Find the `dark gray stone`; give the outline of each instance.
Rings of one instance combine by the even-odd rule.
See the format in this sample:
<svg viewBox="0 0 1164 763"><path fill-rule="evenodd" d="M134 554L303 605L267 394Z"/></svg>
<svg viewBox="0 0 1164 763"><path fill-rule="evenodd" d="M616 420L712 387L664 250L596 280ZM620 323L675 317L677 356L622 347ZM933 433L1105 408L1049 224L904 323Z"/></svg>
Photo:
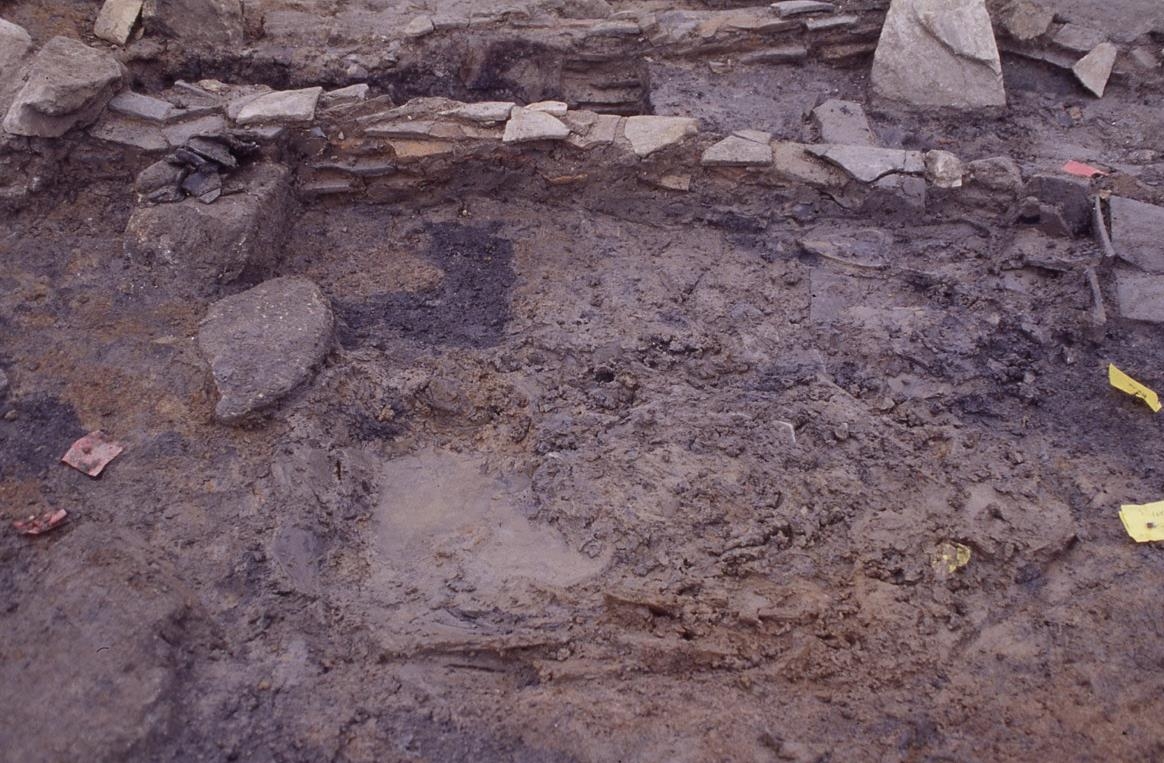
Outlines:
<svg viewBox="0 0 1164 763"><path fill-rule="evenodd" d="M1151 273L1164 273L1164 208L1124 197L1113 196L1110 200L1111 230L1112 244L1119 258Z"/></svg>
<svg viewBox="0 0 1164 763"><path fill-rule="evenodd" d="M260 163L240 172L231 180L245 187L245 191L224 196L210 207L191 198L178 203L138 208L131 216L125 233L125 251L131 261L151 270L159 287L177 294L207 296L239 278L245 272L262 273L275 262L280 251L290 209L289 172L282 166Z"/></svg>
<svg viewBox="0 0 1164 763"><path fill-rule="evenodd" d="M970 182L981 186L989 190L1015 194L1023 187L1023 180L1021 170L1017 163L1008 157L1000 156L986 158L969 162L966 167Z"/></svg>
<svg viewBox="0 0 1164 763"><path fill-rule="evenodd" d="M244 40L244 20L241 0L145 0L142 11L142 21L147 34L171 37L193 44L220 45L224 46L241 44Z"/></svg>
<svg viewBox="0 0 1164 763"><path fill-rule="evenodd" d="M78 41L62 37L53 37L30 62L28 76L12 103L3 122L3 129L12 134L40 137L59 137L75 127L88 125L95 121L121 84L124 68L112 56L89 47Z"/></svg>
<svg viewBox="0 0 1164 763"><path fill-rule="evenodd" d="M237 167L238 163L228 147L217 140L201 137L194 137L187 142L186 148L207 159L212 160L225 168L232 169Z"/></svg>
<svg viewBox="0 0 1164 763"><path fill-rule="evenodd" d="M1026 195L1035 197L1045 205L1057 211L1066 225L1066 234L1071 235L1081 235L1090 229L1092 207L1089 184L1085 181L1052 175L1040 174L1031 178L1026 187Z"/></svg>
<svg viewBox="0 0 1164 763"><path fill-rule="evenodd" d="M183 195L180 190L183 181L188 171L186 167L178 165L166 160L161 160L148 166L140 172L135 180L135 190L141 198L153 201L176 201L181 199Z"/></svg>
<svg viewBox="0 0 1164 763"><path fill-rule="evenodd" d="M182 183L182 190L204 203L212 203L221 195L222 187L222 181L215 165L209 163L187 176Z"/></svg>
<svg viewBox="0 0 1164 763"><path fill-rule="evenodd" d="M309 378L330 349L334 327L334 317L328 300L316 284L302 277L284 277L267 281L254 288L214 303L199 326L198 343L209 362L220 397L214 413L221 422L236 422L277 402Z"/></svg>

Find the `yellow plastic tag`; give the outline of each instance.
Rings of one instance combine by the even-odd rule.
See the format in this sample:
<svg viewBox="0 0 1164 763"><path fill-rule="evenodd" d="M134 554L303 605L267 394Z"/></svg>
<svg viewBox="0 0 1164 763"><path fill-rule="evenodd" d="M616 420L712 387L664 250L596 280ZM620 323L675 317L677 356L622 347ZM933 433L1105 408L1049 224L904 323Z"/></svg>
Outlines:
<svg viewBox="0 0 1164 763"><path fill-rule="evenodd" d="M1137 542L1164 541L1164 500L1152 503L1140 505L1122 505L1120 509L1120 518L1129 535Z"/></svg>
<svg viewBox="0 0 1164 763"><path fill-rule="evenodd" d="M1142 400L1155 412L1159 412L1162 407L1157 393L1129 376L1110 363L1108 369L1109 382L1113 387Z"/></svg>
<svg viewBox="0 0 1164 763"><path fill-rule="evenodd" d="M963 544L959 543L946 541L941 543L936 547L931 555L931 563L933 567L940 575L953 573L970 562L971 558L971 549Z"/></svg>

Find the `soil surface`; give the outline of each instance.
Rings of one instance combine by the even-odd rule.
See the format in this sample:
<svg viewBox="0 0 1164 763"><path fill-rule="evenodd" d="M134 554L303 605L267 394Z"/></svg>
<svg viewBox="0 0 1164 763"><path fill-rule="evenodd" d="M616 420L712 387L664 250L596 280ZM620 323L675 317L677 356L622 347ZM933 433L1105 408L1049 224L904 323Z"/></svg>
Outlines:
<svg viewBox="0 0 1164 763"><path fill-rule="evenodd" d="M1098 327L1081 266L1101 253L1090 237L1056 238L1058 265L1035 265L1015 254L1033 230L1012 208L932 190L927 213L856 209L788 188L738 184L729 172L681 194L647 185L633 165L558 185L518 167L471 168L446 190L386 204L301 199L279 265L261 276L303 275L318 283L335 308L338 342L317 375L260 421L237 428L213 420L217 392L194 338L208 303L147 287L122 252L137 167L90 147L61 158L65 178L0 225L0 363L12 386L0 403L0 514L6 521L63 507L70 521L40 538L0 532L0 760L555 761L1164 760L1163 548L1129 540L1117 508L1163 497L1161 419L1106 383L1108 362L1160 390L1161 327L1115 318ZM1004 58L1010 106L1004 115L928 116L869 106L872 127L885 145L1014 158L1029 176L1080 158L1119 170L1095 187L1164 203L1161 93L1118 79L1102 100L1085 97L1066 73L1017 57ZM867 66L709 67L708 61L646 61L654 111L697 116L708 131L761 127L790 140L811 139L805 112L828 96L867 101ZM74 439L100 428L127 446L96 480L57 462ZM64 2L58 16L20 1L9 16L38 35L87 28L94 9ZM1106 3L1112 36L1136 34L1150 3ZM856 242L847 263L808 252L804 240ZM1089 20L1097 3L1062 3ZM951 571L958 548L970 559Z"/></svg>

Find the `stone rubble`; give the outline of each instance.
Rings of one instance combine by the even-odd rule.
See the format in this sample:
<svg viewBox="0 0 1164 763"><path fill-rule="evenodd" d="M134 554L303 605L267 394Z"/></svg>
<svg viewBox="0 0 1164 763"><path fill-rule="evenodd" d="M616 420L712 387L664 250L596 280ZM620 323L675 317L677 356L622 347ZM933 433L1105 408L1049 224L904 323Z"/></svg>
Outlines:
<svg viewBox="0 0 1164 763"><path fill-rule="evenodd" d="M27 78L8 110L3 122L3 129L12 134L37 137L59 137L75 127L87 126L97 119L122 82L125 69L113 57L66 37L54 37L41 48L30 62Z"/></svg>
<svg viewBox="0 0 1164 763"><path fill-rule="evenodd" d="M226 423L242 422L251 414L275 405L309 378L330 350L335 322L329 300L315 283L303 277L284 277L270 280L239 294L226 297L211 305L198 330L198 345L209 363L220 398L215 408L216 419Z"/></svg>

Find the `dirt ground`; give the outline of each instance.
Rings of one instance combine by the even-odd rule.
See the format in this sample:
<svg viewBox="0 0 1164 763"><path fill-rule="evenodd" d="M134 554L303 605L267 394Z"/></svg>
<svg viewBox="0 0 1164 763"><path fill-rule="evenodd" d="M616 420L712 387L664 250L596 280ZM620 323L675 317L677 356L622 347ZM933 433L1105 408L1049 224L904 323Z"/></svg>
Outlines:
<svg viewBox="0 0 1164 763"><path fill-rule="evenodd" d="M1159 418L1107 385L1108 362L1160 389L1164 338L1159 326L1116 319L1091 325L1092 297L1079 265L1099 254L1090 237L1056 239L1057 267L1035 266L1014 254L1031 229L1008 208L933 189L926 215L860 211L791 188L741 184L725 173L682 194L647 186L632 167L557 186L517 166L474 169L445 190L390 204L302 201L275 275L305 275L319 284L336 309L338 342L317 376L256 425L235 428L214 422L215 386L193 338L207 305L148 284L122 253L137 167L89 145L60 158L63 180L0 226L0 363L12 385L0 406L0 517L65 508L70 522L38 539L0 532L0 759L7 761L717 761L1164 760L1163 549L1130 541L1117 516L1119 504L1158 500L1164 487ZM1079 158L1119 169L1096 185L1164 203L1161 92L1117 81L1103 100L1085 98L1064 73L1013 56L1004 59L1011 106L1002 117L921 116L869 106L872 125L886 145L950 149L966 159L1009 154L1030 174ZM805 137L804 111L827 96L867 100L867 68L812 65L780 69L650 61L651 104L658 113L694 114L710 131L762 126L794 141ZM70 442L99 428L128 446L97 480L57 463ZM851 266L805 252L803 239L856 241L881 267ZM43 33L48 24L19 2L10 17ZM960 544L970 561L953 572L937 559Z"/></svg>

